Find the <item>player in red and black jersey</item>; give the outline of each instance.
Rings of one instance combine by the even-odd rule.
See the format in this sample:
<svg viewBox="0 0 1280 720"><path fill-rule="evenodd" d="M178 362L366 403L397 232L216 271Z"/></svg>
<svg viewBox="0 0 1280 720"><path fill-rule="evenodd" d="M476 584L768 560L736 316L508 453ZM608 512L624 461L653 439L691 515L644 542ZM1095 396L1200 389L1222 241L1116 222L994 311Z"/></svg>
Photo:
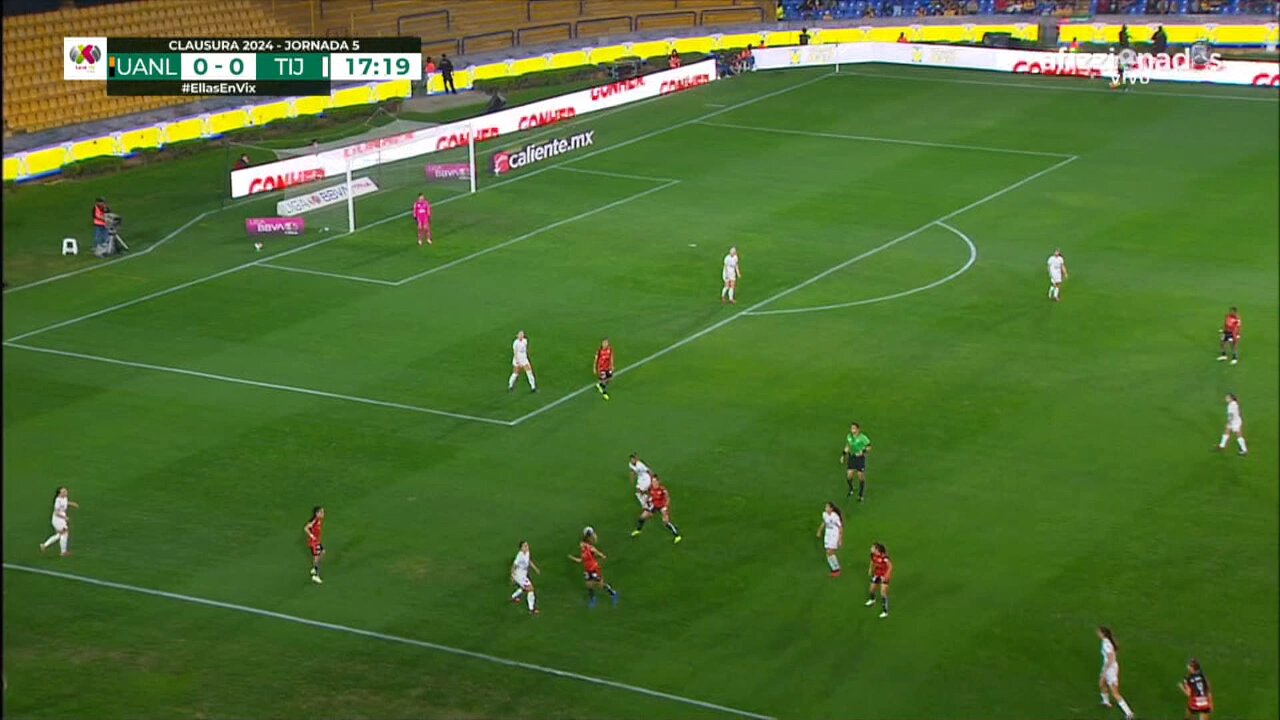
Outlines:
<svg viewBox="0 0 1280 720"><path fill-rule="evenodd" d="M888 591L893 567L884 545L875 542L871 548L871 558L868 572L871 579L867 598L865 605L869 607L874 605L876 589L879 587L882 605L882 610L879 617L884 618L888 617L889 612Z"/></svg>
<svg viewBox="0 0 1280 720"><path fill-rule="evenodd" d="M576 556L572 555L568 556L570 560L582 564L584 571L584 577L588 591L588 608L594 608L596 600L596 590L602 589L610 594L613 605L618 605L619 593L603 580L599 560L607 559L606 555L597 549L594 544L597 540L594 529L589 526L584 528L582 538L580 542L580 555Z"/></svg>
<svg viewBox="0 0 1280 720"><path fill-rule="evenodd" d="M1238 345L1240 340L1241 320L1236 307L1231 307L1224 320L1220 345L1220 352L1219 361L1226 361L1229 348L1231 352L1231 365L1238 364Z"/></svg>
<svg viewBox="0 0 1280 720"><path fill-rule="evenodd" d="M595 354L594 371L598 379L596 387L605 400L609 400L608 385L614 372L613 350L608 339L607 337L601 341L600 347Z"/></svg>
<svg viewBox="0 0 1280 720"><path fill-rule="evenodd" d="M638 520L636 529L631 533L632 537L639 536L646 521L657 513L662 517L664 525L673 535L675 544L681 543L682 537L678 529L671 521L669 508L670 502L666 487L661 482L655 473L651 478L649 494L650 506L643 508Z"/></svg>
<svg viewBox="0 0 1280 720"><path fill-rule="evenodd" d="M320 563L325 551L322 542L322 535L325 512L323 506L316 506L310 519L304 527L312 557L311 579L314 583L321 584L322 580L319 573Z"/></svg>
<svg viewBox="0 0 1280 720"><path fill-rule="evenodd" d="M1187 707L1186 716L1187 720L1191 720L1194 716L1198 716L1199 720L1209 720L1212 710L1212 697L1209 683L1196 659L1192 657L1187 664L1188 673L1179 686L1187 698Z"/></svg>

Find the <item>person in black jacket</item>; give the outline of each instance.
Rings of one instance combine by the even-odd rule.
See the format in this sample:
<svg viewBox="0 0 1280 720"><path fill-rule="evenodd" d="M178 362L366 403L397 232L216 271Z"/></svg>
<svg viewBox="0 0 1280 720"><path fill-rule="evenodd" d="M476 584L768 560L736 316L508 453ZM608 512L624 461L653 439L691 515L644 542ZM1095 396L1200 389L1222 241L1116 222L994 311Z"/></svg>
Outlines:
<svg viewBox="0 0 1280 720"><path fill-rule="evenodd" d="M438 67L442 77L445 92L457 94L453 76L454 67L452 61L443 53Z"/></svg>
<svg viewBox="0 0 1280 720"><path fill-rule="evenodd" d="M1155 53L1166 53L1168 46L1168 41L1166 33L1161 24L1152 36L1152 51Z"/></svg>

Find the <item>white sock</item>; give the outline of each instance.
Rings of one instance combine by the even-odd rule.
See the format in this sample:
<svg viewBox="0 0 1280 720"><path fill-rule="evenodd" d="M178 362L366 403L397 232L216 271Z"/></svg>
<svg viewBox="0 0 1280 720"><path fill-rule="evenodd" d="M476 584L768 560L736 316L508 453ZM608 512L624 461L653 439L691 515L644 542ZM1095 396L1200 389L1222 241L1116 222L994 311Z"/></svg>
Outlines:
<svg viewBox="0 0 1280 720"><path fill-rule="evenodd" d="M1237 436L1237 442L1242 452L1247 452L1247 448L1245 439L1241 436Z"/></svg>
<svg viewBox="0 0 1280 720"><path fill-rule="evenodd" d="M510 376L508 385L509 389L513 388L518 378L518 373L514 373Z"/></svg>
<svg viewBox="0 0 1280 720"><path fill-rule="evenodd" d="M522 588L517 588L511 597L513 601L514 600L518 599L523 592L524 592Z"/></svg>
<svg viewBox="0 0 1280 720"><path fill-rule="evenodd" d="M840 569L840 566L837 557L834 555L828 555L827 557L828 563L832 571L836 571Z"/></svg>
<svg viewBox="0 0 1280 720"><path fill-rule="evenodd" d="M1118 702L1119 707L1123 711L1126 716L1132 716L1133 714L1130 708L1126 702L1122 697Z"/></svg>
<svg viewBox="0 0 1280 720"><path fill-rule="evenodd" d="M1105 705L1110 705L1110 701L1106 693L1100 693L1101 703Z"/></svg>
<svg viewBox="0 0 1280 720"><path fill-rule="evenodd" d="M526 373L527 378L531 389L536 389L536 381L533 373L531 371Z"/></svg>
<svg viewBox="0 0 1280 720"><path fill-rule="evenodd" d="M65 533L58 536L60 549L62 553L66 553L68 551L68 547L69 535Z"/></svg>
<svg viewBox="0 0 1280 720"><path fill-rule="evenodd" d="M532 612L535 608L535 595L532 591L527 594L527 603L529 611Z"/></svg>
<svg viewBox="0 0 1280 720"><path fill-rule="evenodd" d="M722 288L722 298L726 297L727 296L729 292L729 288L727 286Z"/></svg>
<svg viewBox="0 0 1280 720"><path fill-rule="evenodd" d="M1219 445L1220 448L1225 448L1228 442L1229 438L1229 434L1222 434Z"/></svg>
<svg viewBox="0 0 1280 720"><path fill-rule="evenodd" d="M56 542L57 542L60 536L55 533L43 542L41 548L47 548Z"/></svg>
<svg viewBox="0 0 1280 720"><path fill-rule="evenodd" d="M1053 297L1055 288L1051 285L1048 292L1048 297L1051 298Z"/></svg>
<svg viewBox="0 0 1280 720"><path fill-rule="evenodd" d="M731 301L735 300L734 299L735 289L731 287L731 288L728 289L728 299Z"/></svg>

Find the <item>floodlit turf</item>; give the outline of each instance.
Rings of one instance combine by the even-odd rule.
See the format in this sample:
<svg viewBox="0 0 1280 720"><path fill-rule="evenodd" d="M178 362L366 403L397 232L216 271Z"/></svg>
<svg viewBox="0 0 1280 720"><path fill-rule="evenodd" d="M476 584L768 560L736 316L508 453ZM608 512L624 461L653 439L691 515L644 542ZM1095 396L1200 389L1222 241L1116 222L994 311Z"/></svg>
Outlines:
<svg viewBox="0 0 1280 720"><path fill-rule="evenodd" d="M778 718L1119 718L1097 706L1098 623L1115 629L1127 699L1142 718L1182 717L1178 682L1187 656L1203 661L1222 718L1274 718L1278 698L1277 626L1277 99L1262 92L1151 85L1121 96L1096 83L898 68L869 68L826 78L821 70L759 73L573 124L597 130L596 147L436 206L436 247L422 252L403 217L344 237L314 229L254 254L242 218L270 213L261 200L210 215L145 256L4 295L4 362L5 714L20 718L297 717L720 718L749 713ZM217 204L221 158L134 172L111 180L24 188L5 197L6 279L12 287L92 263L48 257L64 234L83 234L84 199L104 190L131 221L136 251ZM873 439L867 504L845 504L844 577L829 579L816 531L823 502L846 494L839 454L851 419ZM685 542L675 547L659 523L630 539L637 509L625 464L635 449L667 480ZM621 605L587 610L578 568L566 558L585 524L595 525ZM891 618L864 607L866 548L882 541L895 561ZM73 558L39 555L55 485L72 488ZM509 562L522 538L532 543L541 617L507 602ZM325 585L310 584L302 526L313 504L327 506ZM1214 453L1228 390L1239 394L1252 454ZM526 330L541 392L506 392L510 341ZM621 370L607 403L588 387L592 352L602 336L612 338ZM1218 326L1231 304L1245 319L1241 364L1215 363ZM736 243L744 274L736 307L718 303L720 258ZM359 207L366 222L409 209L416 185L370 197ZM1059 305L1046 300L1045 258L1061 246L1072 272ZM173 594L165 597L32 572L33 568ZM350 279L244 265L311 244L270 262Z"/></svg>

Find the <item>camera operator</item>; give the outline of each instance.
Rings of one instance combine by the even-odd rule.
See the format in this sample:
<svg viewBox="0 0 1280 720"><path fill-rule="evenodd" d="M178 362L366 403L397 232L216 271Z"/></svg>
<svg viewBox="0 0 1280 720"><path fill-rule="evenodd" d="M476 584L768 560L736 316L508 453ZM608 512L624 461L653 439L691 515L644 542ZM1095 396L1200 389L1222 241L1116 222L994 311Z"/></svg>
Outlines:
<svg viewBox="0 0 1280 720"><path fill-rule="evenodd" d="M109 244L109 238L106 215L112 211L103 197L98 197L95 202L93 209L94 241L94 250L95 254L99 254Z"/></svg>

